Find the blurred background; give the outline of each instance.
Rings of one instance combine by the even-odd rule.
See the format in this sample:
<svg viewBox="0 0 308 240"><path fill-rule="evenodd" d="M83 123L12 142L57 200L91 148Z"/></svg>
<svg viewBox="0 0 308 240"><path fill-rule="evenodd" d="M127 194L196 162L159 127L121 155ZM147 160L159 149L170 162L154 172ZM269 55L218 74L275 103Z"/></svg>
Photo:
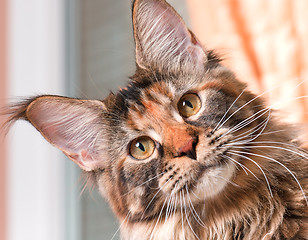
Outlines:
<svg viewBox="0 0 308 240"><path fill-rule="evenodd" d="M134 45L131 22L131 0L0 0L0 105L38 94L54 94L85 98L104 98L109 91L125 85L135 69L134 54ZM240 79L249 83L250 89L256 93L263 93L269 104L282 111L283 120L305 125L308 117L308 102L305 97L308 93L308 14L308 1L302 0L216 0L169 0L202 42L209 49L217 49L217 53L224 58L223 63L234 70ZM79 170L61 153L52 147L26 122L17 122L5 139L0 138L0 240L102 240L119 239L118 224L104 200L100 197L96 190L82 192L83 186Z"/></svg>

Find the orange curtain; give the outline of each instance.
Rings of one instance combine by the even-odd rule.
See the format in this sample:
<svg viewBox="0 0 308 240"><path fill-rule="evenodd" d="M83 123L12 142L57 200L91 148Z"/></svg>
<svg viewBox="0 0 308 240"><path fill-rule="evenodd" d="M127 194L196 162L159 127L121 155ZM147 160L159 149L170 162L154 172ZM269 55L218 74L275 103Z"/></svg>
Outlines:
<svg viewBox="0 0 308 240"><path fill-rule="evenodd" d="M248 82L251 90L256 93L268 92L265 97L270 99L269 104L281 110L286 121L308 123L308 99L304 97L308 95L308 1L304 0L186 0L190 16L192 29L207 49L216 49L218 54L224 58L224 64L232 69L241 80Z"/></svg>

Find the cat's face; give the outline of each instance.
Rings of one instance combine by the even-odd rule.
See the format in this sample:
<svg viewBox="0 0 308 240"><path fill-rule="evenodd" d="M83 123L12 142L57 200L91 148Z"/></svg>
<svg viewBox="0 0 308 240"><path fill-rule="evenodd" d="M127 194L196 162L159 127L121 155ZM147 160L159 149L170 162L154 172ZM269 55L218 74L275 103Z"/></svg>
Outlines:
<svg viewBox="0 0 308 240"><path fill-rule="evenodd" d="M108 136L109 147L108 151L109 157L108 177L102 175L99 183L104 192L106 179L111 176L113 184L106 194L110 201L114 201L124 215L129 211L132 218L142 218L149 217L153 214L157 214L157 210L167 206L167 202L180 206L184 201L193 203L202 202L219 194L236 175L235 163L226 157L226 153L230 147L226 145L248 129L244 127L235 131L230 130L237 124L252 115L253 111L245 108L245 111L236 111L244 105L245 101L237 98L244 89L243 85L234 80L234 76L224 68L216 66L201 77L196 75L181 74L177 75L163 75L153 72L144 75L143 79L137 79L143 83L134 82L127 88L122 90L115 96L110 96L118 100L113 104L108 105L107 123L110 130Z"/></svg>
<svg viewBox="0 0 308 240"><path fill-rule="evenodd" d="M209 199L213 199L229 188L230 182L237 184L238 175L244 171L243 163L236 163L237 157L228 155L233 142L246 135L256 134L262 130L267 115L257 114L262 108L262 103L251 94L245 90L245 85L239 82L229 70L220 65L219 59L211 52L204 49L171 6L162 0L135 0L133 7L133 22L136 45L136 56L137 70L130 83L127 87L101 101L73 99L55 96L40 96L13 107L11 120L23 118L32 123L50 143L61 149L64 153L84 170L94 177L102 194L108 199L115 213L122 218L129 215L131 220L149 219L163 210L167 215L171 204L173 212L182 205L203 203Z"/></svg>

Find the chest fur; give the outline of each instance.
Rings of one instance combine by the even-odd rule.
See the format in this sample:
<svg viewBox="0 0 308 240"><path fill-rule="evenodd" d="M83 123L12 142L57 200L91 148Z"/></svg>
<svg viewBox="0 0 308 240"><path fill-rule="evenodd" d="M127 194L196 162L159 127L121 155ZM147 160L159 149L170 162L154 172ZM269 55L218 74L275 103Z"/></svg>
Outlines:
<svg viewBox="0 0 308 240"><path fill-rule="evenodd" d="M177 240L194 239L198 239L196 233L192 232L193 225L192 227L190 222L189 225L185 216L181 217L181 214L173 214L175 215L167 218L169 219L156 219L152 221L127 225L123 224L121 231L122 240L145 240L143 239L160 240L162 239L167 240Z"/></svg>

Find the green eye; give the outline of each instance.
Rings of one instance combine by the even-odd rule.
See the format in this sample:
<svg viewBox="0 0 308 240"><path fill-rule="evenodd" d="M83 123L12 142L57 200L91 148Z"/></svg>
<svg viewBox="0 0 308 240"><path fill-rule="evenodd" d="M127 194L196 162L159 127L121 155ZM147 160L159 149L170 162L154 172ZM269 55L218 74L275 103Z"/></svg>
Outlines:
<svg viewBox="0 0 308 240"><path fill-rule="evenodd" d="M201 101L198 95L189 93L190 94L186 94L183 96L182 97L178 103L178 108L180 115L186 118L187 118L194 115L200 110L201 106Z"/></svg>
<svg viewBox="0 0 308 240"><path fill-rule="evenodd" d="M130 155L136 159L141 160L143 160L150 157L153 153L155 149L155 145L154 141L150 138L145 136L141 137L140 137L132 141L130 147Z"/></svg>

